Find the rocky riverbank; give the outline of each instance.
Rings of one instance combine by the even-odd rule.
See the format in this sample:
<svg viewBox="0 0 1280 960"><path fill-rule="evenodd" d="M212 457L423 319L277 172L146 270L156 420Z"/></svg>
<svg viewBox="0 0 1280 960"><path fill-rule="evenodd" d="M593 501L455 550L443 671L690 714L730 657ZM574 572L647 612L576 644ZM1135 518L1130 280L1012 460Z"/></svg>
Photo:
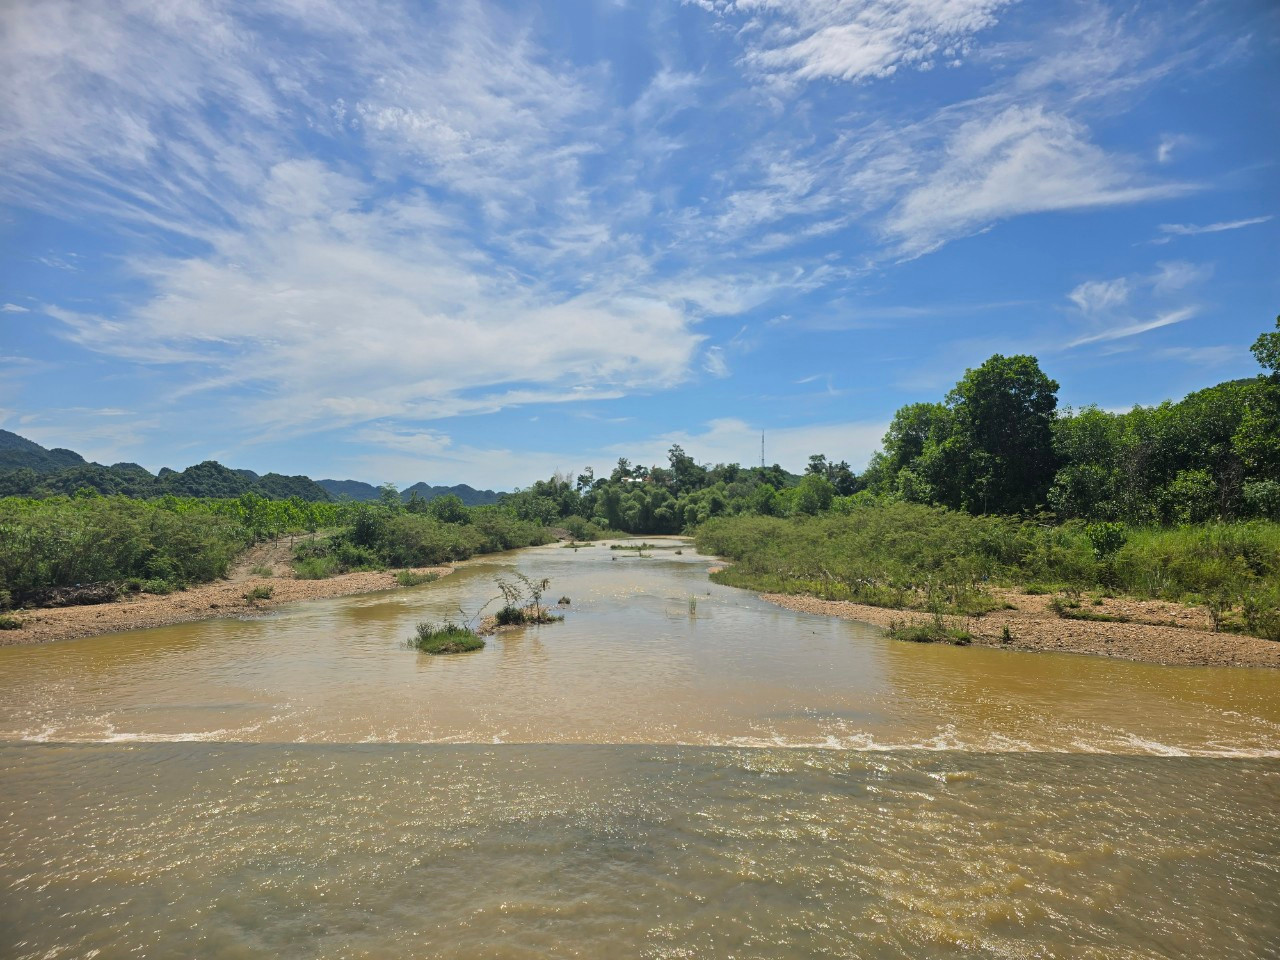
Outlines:
<svg viewBox="0 0 1280 960"><path fill-rule="evenodd" d="M969 632L974 644L1011 650L1077 653L1172 665L1236 666L1280 668L1280 643L1243 635L1211 632L1208 614L1202 609L1158 601L1143 601L1126 598L1108 598L1088 612L1122 619L1126 622L1063 619L1050 606L1052 597L997 590L998 598L1013 608L975 617L946 617L947 625ZM762 598L792 610L866 622L883 626L925 624L932 618L926 613L882 608L844 601L830 601L802 595L762 594Z"/></svg>

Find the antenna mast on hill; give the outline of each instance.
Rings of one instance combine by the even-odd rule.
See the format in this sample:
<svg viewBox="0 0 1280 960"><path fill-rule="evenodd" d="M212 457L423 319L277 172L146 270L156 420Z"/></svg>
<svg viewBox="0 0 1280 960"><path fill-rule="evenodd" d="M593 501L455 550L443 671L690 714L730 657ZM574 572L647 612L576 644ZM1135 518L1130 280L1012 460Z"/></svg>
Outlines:
<svg viewBox="0 0 1280 960"><path fill-rule="evenodd" d="M765 469L765 434L762 430L761 441L761 469Z"/></svg>

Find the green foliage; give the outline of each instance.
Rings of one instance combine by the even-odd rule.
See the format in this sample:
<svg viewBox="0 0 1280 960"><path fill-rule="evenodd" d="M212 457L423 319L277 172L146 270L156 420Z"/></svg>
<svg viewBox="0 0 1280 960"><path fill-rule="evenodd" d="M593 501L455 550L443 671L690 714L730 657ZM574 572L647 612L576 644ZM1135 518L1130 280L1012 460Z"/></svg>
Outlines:
<svg viewBox="0 0 1280 960"><path fill-rule="evenodd" d="M607 535L601 527L582 516L571 515L561 520L561 525L568 531L575 541L590 541L602 539Z"/></svg>
<svg viewBox="0 0 1280 960"><path fill-rule="evenodd" d="M264 577L270 577L274 575L271 567L260 565L251 568L250 573L255 576Z"/></svg>
<svg viewBox="0 0 1280 960"><path fill-rule="evenodd" d="M440 575L434 572L417 573L409 570L401 570L396 572L395 577L396 581L400 586L409 587L433 582L439 579Z"/></svg>
<svg viewBox="0 0 1280 960"><path fill-rule="evenodd" d="M1280 524L1259 521L1166 528L1129 528L1121 546L1112 534L1101 537L1110 553L1100 555L1088 527L1074 522L1061 526L1013 518L974 516L941 508L890 501L856 506L847 514L785 520L759 517L724 518L701 527L695 535L699 551L734 561L712 579L728 585L854 601L873 605L975 615L998 607L985 589L988 583L1025 584L1028 593L1049 592L1042 584L1059 584L1076 594L1087 589L1117 590L1133 596L1203 604L1220 627L1236 609L1255 625L1271 623L1268 612L1280 607ZM1102 619L1107 615L1082 612L1078 619Z"/></svg>
<svg viewBox="0 0 1280 960"><path fill-rule="evenodd" d="M242 595L245 600L252 602L271 599L273 593L273 587L269 585L257 585L247 591Z"/></svg>
<svg viewBox="0 0 1280 960"><path fill-rule="evenodd" d="M414 636L408 641L410 647L424 653L436 655L461 653L482 649L486 642L470 628L447 621L439 625L428 622L422 622L417 625Z"/></svg>
<svg viewBox="0 0 1280 960"><path fill-rule="evenodd" d="M496 612L495 617L497 624L501 626L520 625L526 623L526 614L523 608L510 604L506 604Z"/></svg>
<svg viewBox="0 0 1280 960"><path fill-rule="evenodd" d="M235 501L194 501L175 498L151 502L116 497L27 499L11 498L0 500L0 587L9 593L12 605L31 603L48 590L87 584L118 583L128 578L186 583L208 582L224 575L232 559L248 544L251 535L234 511Z"/></svg>
<svg viewBox="0 0 1280 960"><path fill-rule="evenodd" d="M139 590L144 593L156 595L168 595L181 588L178 585L167 580L159 578L155 578L141 581L139 585Z"/></svg>
<svg viewBox="0 0 1280 960"><path fill-rule="evenodd" d="M22 628L23 622L20 618L10 615L4 614L0 614L0 630L17 630Z"/></svg>
<svg viewBox="0 0 1280 960"><path fill-rule="evenodd" d="M1051 610L1060 618L1086 621L1105 622L1128 622L1129 618L1124 616L1099 613L1082 609L1078 601L1065 600L1059 597L1054 597L1049 604Z"/></svg>
<svg viewBox="0 0 1280 960"><path fill-rule="evenodd" d="M971 641L971 634L964 630L946 627L939 622L934 621L919 625L894 625L889 628L888 633L893 639L918 643L950 643L961 646L968 645Z"/></svg>
<svg viewBox="0 0 1280 960"><path fill-rule="evenodd" d="M1273 375L1280 375L1280 315L1276 319L1276 331L1261 334L1251 347L1251 351L1259 364Z"/></svg>
<svg viewBox="0 0 1280 960"><path fill-rule="evenodd" d="M328 555L318 557L309 557L294 561L295 574L298 579L311 580L327 579L341 572L337 559Z"/></svg>

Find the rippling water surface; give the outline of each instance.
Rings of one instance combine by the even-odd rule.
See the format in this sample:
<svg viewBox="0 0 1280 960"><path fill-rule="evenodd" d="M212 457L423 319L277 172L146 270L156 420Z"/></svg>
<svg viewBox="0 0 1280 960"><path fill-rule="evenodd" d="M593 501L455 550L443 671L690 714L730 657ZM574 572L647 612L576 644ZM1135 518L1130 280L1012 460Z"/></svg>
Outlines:
<svg viewBox="0 0 1280 960"><path fill-rule="evenodd" d="M0 652L0 956L397 957L1264 957L1280 952L1280 677L1274 671L1167 668L1093 658L896 644L871 627L793 613L707 581L705 560L674 541L648 555L549 546L471 564L443 581L411 590L303 604L255 621L223 620ZM415 622L476 609L496 592L492 577L518 571L551 578L551 595L573 598L564 623L503 635L475 654L435 659L404 649Z"/></svg>

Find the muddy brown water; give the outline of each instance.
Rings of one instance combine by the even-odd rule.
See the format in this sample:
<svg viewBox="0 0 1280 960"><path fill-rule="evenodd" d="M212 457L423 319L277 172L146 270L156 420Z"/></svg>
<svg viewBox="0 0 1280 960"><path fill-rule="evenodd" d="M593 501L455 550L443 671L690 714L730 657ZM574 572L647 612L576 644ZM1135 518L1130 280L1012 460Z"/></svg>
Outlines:
<svg viewBox="0 0 1280 960"><path fill-rule="evenodd" d="M0 956L13 957L1098 957L1266 957L1280 952L1280 671L1166 667L1085 657L897 644L869 626L794 613L707 581L708 561L674 540L644 557L599 545L575 551L554 545L487 559L422 588L298 604L257 620L217 620L35 647L0 648ZM434 659L403 647L416 622L477 609L514 570L551 579L550 598L571 597L564 623L501 634L477 653Z"/></svg>

